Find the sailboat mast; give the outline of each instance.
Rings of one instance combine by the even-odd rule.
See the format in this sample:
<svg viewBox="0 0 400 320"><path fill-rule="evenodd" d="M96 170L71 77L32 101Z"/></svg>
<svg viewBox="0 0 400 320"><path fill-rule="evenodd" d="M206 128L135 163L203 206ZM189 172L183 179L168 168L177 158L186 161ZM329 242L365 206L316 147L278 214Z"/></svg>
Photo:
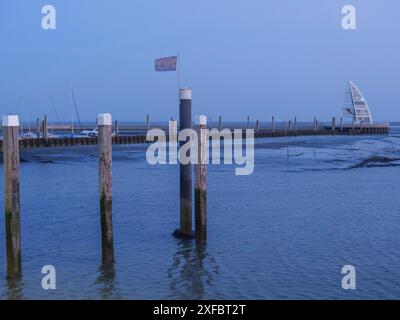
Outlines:
<svg viewBox="0 0 400 320"><path fill-rule="evenodd" d="M73 90L71 86L71 89L72 99L74 106L78 122L80 130L82 130L82 126L79 114L77 107L74 91Z"/></svg>
<svg viewBox="0 0 400 320"><path fill-rule="evenodd" d="M70 100L71 116L71 133L73 136L74 132L74 112L72 98L73 100L72 93L72 87L69 89L71 89L70 96Z"/></svg>
<svg viewBox="0 0 400 320"><path fill-rule="evenodd" d="M54 128L56 124L61 124L60 121L60 119L57 112L55 103L53 94L51 94L49 98L50 102L50 107L51 107L55 117L55 121L53 118L52 132L54 135Z"/></svg>

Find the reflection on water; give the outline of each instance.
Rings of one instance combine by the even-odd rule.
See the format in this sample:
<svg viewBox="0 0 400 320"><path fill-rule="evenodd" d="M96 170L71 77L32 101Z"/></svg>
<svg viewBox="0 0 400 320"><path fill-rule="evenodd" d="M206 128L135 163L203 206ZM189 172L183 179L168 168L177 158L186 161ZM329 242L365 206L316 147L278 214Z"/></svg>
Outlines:
<svg viewBox="0 0 400 320"><path fill-rule="evenodd" d="M120 299L121 297L120 290L117 288L115 278L116 274L115 270L114 263L101 263L99 270L99 275L96 280L96 285L97 289L100 299Z"/></svg>
<svg viewBox="0 0 400 320"><path fill-rule="evenodd" d="M7 299L12 300L18 300L23 299L23 287L24 285L21 279L15 278L17 279L7 279L7 290L6 295Z"/></svg>
<svg viewBox="0 0 400 320"><path fill-rule="evenodd" d="M205 288L209 289L213 287L213 283L219 272L219 268L214 258L208 253L206 244L198 244L194 241L182 240L177 240L177 248L176 252L173 256L173 262L171 266L168 270L168 278L171 280L170 287L171 294L174 299L205 299Z"/></svg>

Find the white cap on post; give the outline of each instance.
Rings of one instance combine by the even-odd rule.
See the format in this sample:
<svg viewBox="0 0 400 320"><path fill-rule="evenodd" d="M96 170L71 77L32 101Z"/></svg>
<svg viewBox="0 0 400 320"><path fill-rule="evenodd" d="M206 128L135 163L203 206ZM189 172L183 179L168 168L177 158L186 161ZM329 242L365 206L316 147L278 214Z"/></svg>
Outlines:
<svg viewBox="0 0 400 320"><path fill-rule="evenodd" d="M112 117L110 113L102 113L98 115L98 125L112 125Z"/></svg>
<svg viewBox="0 0 400 320"><path fill-rule="evenodd" d="M189 88L184 88L180 89L180 99L183 100L191 100L192 98L192 90Z"/></svg>
<svg viewBox="0 0 400 320"><path fill-rule="evenodd" d="M207 125L207 117L204 115L198 115L200 116L196 116L195 119L195 125Z"/></svg>
<svg viewBox="0 0 400 320"><path fill-rule="evenodd" d="M9 127L19 126L19 119L18 115L3 115L2 120L2 126Z"/></svg>

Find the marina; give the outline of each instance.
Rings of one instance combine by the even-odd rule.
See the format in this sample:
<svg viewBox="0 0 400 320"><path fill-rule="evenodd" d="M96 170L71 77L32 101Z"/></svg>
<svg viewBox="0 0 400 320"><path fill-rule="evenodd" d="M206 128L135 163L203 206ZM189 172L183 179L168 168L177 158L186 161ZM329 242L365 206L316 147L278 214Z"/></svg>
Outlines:
<svg viewBox="0 0 400 320"><path fill-rule="evenodd" d="M352 120L346 122L342 115L337 123L336 117L332 117L330 122L320 122L315 116L312 122L298 122L296 115L293 119L286 121L277 121L273 115L270 122L257 120L251 124L249 115L245 123L235 122L224 122L222 116L218 116L218 122L209 122L208 129L216 129L221 132L226 128L240 130L253 129L255 138L319 135L364 135L389 134L391 126L387 123L374 123L368 104L360 90L353 82L349 80L345 95L345 104L343 108L343 115ZM22 148L67 146L80 145L90 145L97 144L98 127L97 122L82 124L77 106L74 92L71 88L71 100L70 104L72 117L71 125L61 124L55 124L49 125L47 115L44 115L42 122L38 117L36 124L36 129L32 130L28 121L26 128L22 123L19 144ZM112 144L146 143L146 135L153 127L165 131L169 130L171 121L175 121L171 118L169 122L159 122L152 124L150 115L146 115L146 123L135 122L135 124L121 123L117 120L114 121L112 131ZM186 121L185 127L189 128L193 126L191 115ZM52 96L50 97L51 104L57 114ZM78 129L74 122L74 114L78 121ZM3 145L0 138L0 150Z"/></svg>

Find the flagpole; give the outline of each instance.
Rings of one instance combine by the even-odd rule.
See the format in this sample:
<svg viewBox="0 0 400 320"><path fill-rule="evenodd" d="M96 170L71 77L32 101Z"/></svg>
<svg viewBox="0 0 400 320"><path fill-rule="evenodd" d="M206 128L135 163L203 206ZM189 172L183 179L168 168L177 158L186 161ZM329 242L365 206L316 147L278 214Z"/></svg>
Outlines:
<svg viewBox="0 0 400 320"><path fill-rule="evenodd" d="M177 76L178 92L178 102L180 99L180 68L181 70L180 61L180 54L178 51L177 56Z"/></svg>

